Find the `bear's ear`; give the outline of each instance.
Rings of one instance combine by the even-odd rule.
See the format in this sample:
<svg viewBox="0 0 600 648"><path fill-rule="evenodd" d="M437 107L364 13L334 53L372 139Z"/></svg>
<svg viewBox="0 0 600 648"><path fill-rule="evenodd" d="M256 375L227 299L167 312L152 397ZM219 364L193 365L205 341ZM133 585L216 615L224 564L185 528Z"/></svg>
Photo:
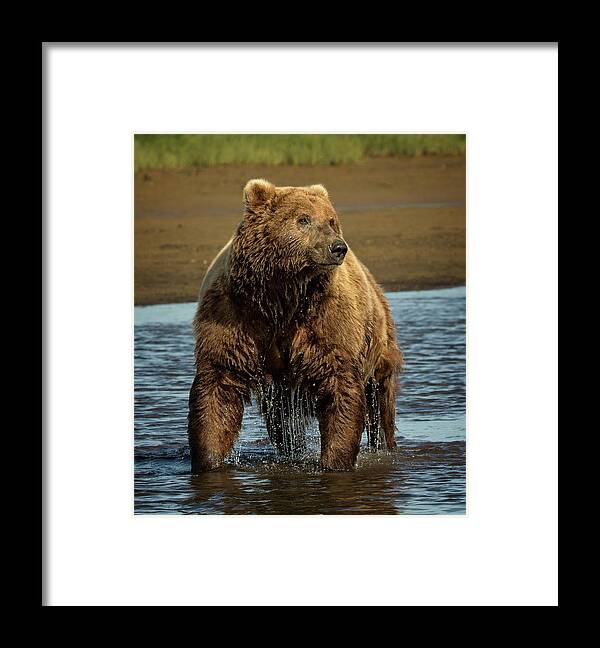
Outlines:
<svg viewBox="0 0 600 648"><path fill-rule="evenodd" d="M263 179L254 179L249 181L244 188L243 195L243 199L246 207L253 208L264 204L274 197L275 193L275 186L271 183Z"/></svg>
<svg viewBox="0 0 600 648"><path fill-rule="evenodd" d="M308 188L313 192L316 193L328 199L329 195L327 189L321 184L314 184L316 185L312 185Z"/></svg>

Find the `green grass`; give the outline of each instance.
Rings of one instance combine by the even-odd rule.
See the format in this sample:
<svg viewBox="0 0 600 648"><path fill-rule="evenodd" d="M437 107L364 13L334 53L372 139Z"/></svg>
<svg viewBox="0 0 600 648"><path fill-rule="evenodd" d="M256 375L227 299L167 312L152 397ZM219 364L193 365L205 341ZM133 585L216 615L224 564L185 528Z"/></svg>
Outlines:
<svg viewBox="0 0 600 648"><path fill-rule="evenodd" d="M465 135L459 134L435 135L406 135L135 135L135 171L157 169L180 169L227 164L305 165L354 163L369 157L393 157L442 154L447 155L462 155L465 151Z"/></svg>

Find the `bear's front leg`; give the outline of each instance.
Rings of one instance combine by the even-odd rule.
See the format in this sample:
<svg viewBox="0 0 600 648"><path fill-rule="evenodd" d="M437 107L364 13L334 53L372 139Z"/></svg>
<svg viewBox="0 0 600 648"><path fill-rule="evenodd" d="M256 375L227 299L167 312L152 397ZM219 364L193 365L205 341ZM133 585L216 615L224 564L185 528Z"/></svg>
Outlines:
<svg viewBox="0 0 600 648"><path fill-rule="evenodd" d="M359 450L361 437L364 429L366 404L364 387L361 383L359 378L351 374L345 374L328 380L321 401L319 420L321 440L321 467L326 470L349 470L354 466Z"/></svg>
<svg viewBox="0 0 600 648"><path fill-rule="evenodd" d="M225 458L231 450L239 433L242 420L245 388L236 377L224 370L200 365L198 369L190 392L188 422L188 436L191 454L192 473L197 473L222 467Z"/></svg>

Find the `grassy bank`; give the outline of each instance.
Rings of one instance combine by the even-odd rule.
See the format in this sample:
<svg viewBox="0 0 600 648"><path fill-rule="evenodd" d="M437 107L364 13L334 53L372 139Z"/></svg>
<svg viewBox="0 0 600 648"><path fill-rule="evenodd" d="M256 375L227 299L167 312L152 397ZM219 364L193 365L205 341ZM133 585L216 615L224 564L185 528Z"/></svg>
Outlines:
<svg viewBox="0 0 600 648"><path fill-rule="evenodd" d="M456 134L436 135L408 135L135 135L135 171L181 169L229 164L306 165L328 164L333 165L354 163L367 158L430 155L463 155L465 151L465 135Z"/></svg>

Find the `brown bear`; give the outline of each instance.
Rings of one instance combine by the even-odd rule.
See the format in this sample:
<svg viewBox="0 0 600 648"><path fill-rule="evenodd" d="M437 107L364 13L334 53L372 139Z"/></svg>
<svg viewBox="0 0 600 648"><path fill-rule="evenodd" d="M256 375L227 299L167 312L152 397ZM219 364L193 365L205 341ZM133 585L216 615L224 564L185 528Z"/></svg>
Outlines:
<svg viewBox="0 0 600 648"><path fill-rule="evenodd" d="M221 467L240 431L244 406L254 394L265 420L270 439L280 452L293 455L303 449L303 433L312 417L318 418L321 441L320 465L324 470L345 470L353 468L365 426L371 448L384 443L391 451L396 445L394 434L396 384L402 361L388 302L367 268L354 255L344 240L338 217L324 186L277 187L263 179L250 180L243 190L244 216L234 235L211 264L202 283L194 324L196 372L189 398L188 432L193 473Z"/></svg>

